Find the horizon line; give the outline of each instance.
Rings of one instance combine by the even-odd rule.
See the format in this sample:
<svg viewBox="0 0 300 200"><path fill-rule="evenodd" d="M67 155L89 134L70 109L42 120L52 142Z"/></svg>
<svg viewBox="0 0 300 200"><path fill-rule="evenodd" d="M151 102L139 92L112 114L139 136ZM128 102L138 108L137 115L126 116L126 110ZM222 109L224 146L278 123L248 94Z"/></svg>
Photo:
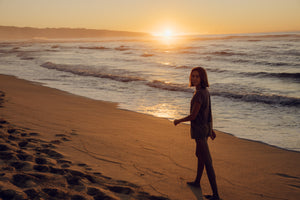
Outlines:
<svg viewBox="0 0 300 200"><path fill-rule="evenodd" d="M135 31L123 30L105 29L96 28L74 27L42 27L26 26L6 25L1 25L0 23L0 27L4 27L21 28L43 29L66 29L81 30L85 30L104 31L123 32L133 33L148 34L154 36L153 33L145 31ZM246 34L258 34L277 33L293 33L300 32L300 30L280 30L276 31L268 31L248 32L241 32L221 33L199 33L196 32L192 33L184 33L176 35L174 36L187 36L206 35L227 35Z"/></svg>

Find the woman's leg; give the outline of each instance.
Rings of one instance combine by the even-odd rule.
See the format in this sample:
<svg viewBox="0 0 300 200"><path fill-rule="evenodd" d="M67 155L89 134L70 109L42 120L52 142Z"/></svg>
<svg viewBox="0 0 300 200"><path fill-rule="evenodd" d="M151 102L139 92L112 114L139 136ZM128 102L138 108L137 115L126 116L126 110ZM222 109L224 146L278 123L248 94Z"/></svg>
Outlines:
<svg viewBox="0 0 300 200"><path fill-rule="evenodd" d="M187 184L192 186L199 187L200 187L200 183L204 168L204 162L202 158L201 160L201 153L200 155L201 149L200 144L199 146L197 142L195 139L196 143L196 150L195 154L198 160L197 167L197 174L195 180L196 181L191 182L187 182Z"/></svg>
<svg viewBox="0 0 300 200"><path fill-rule="evenodd" d="M208 178L214 195L217 196L218 196L218 191L217 187L215 174L214 170L210 153L209 148L207 143L207 139L198 139L200 140L196 140L197 147L196 154L198 158L198 161L201 160L205 166ZM202 169L202 173L200 170L202 176L203 171L203 167ZM198 171L197 173L197 178L198 176ZM201 175L200 178L201 180ZM201 171L201 168L200 169Z"/></svg>
<svg viewBox="0 0 300 200"><path fill-rule="evenodd" d="M204 167L204 161L201 157L201 147L197 142L196 140L196 156L198 160L197 169L197 175L195 181L195 182L200 184L201 178L203 173Z"/></svg>

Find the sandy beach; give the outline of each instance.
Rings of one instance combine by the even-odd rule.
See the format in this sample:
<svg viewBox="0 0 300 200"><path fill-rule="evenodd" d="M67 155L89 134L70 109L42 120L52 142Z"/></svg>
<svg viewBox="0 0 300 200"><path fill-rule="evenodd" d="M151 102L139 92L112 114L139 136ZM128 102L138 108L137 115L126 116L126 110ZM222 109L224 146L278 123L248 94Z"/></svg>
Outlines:
<svg viewBox="0 0 300 200"><path fill-rule="evenodd" d="M172 199L183 200L206 199L202 196L211 193L206 174L201 179L201 189L188 187L185 182L193 180L196 173L196 158L194 154L195 143L190 137L188 124L175 127L169 120L119 109L116 104L107 102L98 101L74 95L10 76L0 75L0 120L0 165L1 169L0 178L0 196L4 199L130 199ZM212 156L221 198L227 200L300 199L300 154L271 146L261 143L237 138L229 134L217 132L217 138L213 141L209 140L210 149Z"/></svg>

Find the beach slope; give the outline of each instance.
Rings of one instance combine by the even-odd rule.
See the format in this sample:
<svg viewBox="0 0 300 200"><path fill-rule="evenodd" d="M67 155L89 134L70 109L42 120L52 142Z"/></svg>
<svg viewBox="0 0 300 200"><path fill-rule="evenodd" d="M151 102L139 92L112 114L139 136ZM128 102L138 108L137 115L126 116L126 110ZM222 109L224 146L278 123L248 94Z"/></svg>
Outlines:
<svg viewBox="0 0 300 200"><path fill-rule="evenodd" d="M0 195L13 195L27 198L38 195L44 198L49 197L72 199L100 199L102 194L112 199L204 199L202 195L211 193L206 174L202 178L201 189L192 188L186 185L186 181L193 181L196 171L196 159L194 155L195 143L190 138L188 125L180 125L176 127L168 120L119 109L116 104L93 100L64 92L10 76L0 75L1 106L0 111L1 124L0 135L0 165L1 169L0 184ZM288 151L260 143L237 138L228 134L217 132L217 139L209 142L221 197L229 200L240 199L300 199L300 153Z"/></svg>

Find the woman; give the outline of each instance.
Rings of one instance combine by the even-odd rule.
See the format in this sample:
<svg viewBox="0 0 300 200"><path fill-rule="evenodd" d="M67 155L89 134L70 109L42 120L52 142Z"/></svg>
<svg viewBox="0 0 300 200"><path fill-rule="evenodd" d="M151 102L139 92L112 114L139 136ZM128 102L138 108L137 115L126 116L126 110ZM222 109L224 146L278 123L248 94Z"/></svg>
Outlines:
<svg viewBox="0 0 300 200"><path fill-rule="evenodd" d="M216 135L212 128L212 118L210 96L209 92L207 88L209 86L206 71L201 67L197 67L192 69L190 76L190 86L195 86L196 90L193 97L191 101L190 115L183 118L174 120L174 125L184 122L189 121L191 122L191 138L195 139L196 145L196 156L198 159L198 163L197 174L196 179L192 182L187 182L188 185L196 187L200 187L200 182L203 172L205 166L206 170L213 193L212 197L209 194L208 198L214 200L220 199L219 196L216 181L215 173L213 168L212 161L207 142L208 137L215 139Z"/></svg>

